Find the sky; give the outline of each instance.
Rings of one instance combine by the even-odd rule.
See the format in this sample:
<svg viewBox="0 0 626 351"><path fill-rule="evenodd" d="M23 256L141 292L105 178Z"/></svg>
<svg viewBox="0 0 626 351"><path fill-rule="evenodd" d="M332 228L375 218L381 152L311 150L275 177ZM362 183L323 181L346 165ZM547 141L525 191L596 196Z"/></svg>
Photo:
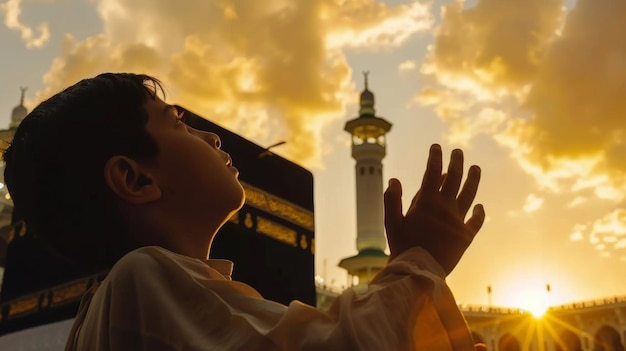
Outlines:
<svg viewBox="0 0 626 351"><path fill-rule="evenodd" d="M337 289L347 284L346 272L336 266L341 259L356 254L356 211L354 161L350 155L350 136L342 130L345 122L357 116L359 92L363 89L363 71L369 71L369 88L375 93L377 115L394 124L387 137L387 156L384 160L384 182L392 176L404 183L407 204L420 183L430 143L440 143L447 157L453 148L463 148L467 163L482 167L482 181L477 199L488 212L485 225L448 281L459 303L523 307L538 303L559 304L626 295L626 143L626 1L607 0L300 0L226 0L177 2L168 0L3 0L0 9L0 127L8 126L11 109L19 102L20 86L26 86L27 108L80 79L106 71L125 71L155 75L166 84L169 102L179 104L263 146L287 140L274 152L311 170L315 179L316 273Z"/></svg>

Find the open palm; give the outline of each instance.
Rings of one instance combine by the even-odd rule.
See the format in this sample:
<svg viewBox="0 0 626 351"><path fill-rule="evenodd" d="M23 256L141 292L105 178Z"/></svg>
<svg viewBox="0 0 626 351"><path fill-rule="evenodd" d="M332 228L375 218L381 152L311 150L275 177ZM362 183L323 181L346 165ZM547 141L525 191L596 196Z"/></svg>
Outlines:
<svg viewBox="0 0 626 351"><path fill-rule="evenodd" d="M461 190L461 184L463 173L463 152L458 149L453 150L447 173L444 177L442 170L442 154L440 145L431 145L427 166L420 189L415 196L408 211L404 215L402 208L402 187L398 179L391 179L385 194L385 224L392 260L405 250L417 246L424 248L439 262L447 274L453 270L483 224L485 215L482 205L474 206L471 217L465 222L465 217L475 198L480 178L480 168L472 165Z"/></svg>

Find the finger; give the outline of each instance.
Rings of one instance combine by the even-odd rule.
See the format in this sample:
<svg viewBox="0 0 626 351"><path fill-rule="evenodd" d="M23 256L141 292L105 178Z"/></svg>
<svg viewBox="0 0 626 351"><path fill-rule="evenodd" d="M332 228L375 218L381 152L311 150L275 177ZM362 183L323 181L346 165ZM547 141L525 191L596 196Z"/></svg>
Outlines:
<svg viewBox="0 0 626 351"><path fill-rule="evenodd" d="M478 351L487 351L487 347L486 345L482 343L477 343L479 344L475 344L475 350Z"/></svg>
<svg viewBox="0 0 626 351"><path fill-rule="evenodd" d="M441 147L437 144L433 144L430 148L426 171L425 171L420 191L425 194L429 195L438 191L442 172L442 160Z"/></svg>
<svg viewBox="0 0 626 351"><path fill-rule="evenodd" d="M468 172L468 176L458 197L457 200L459 211L463 218L464 218L468 211L471 205L475 198L480 180L481 176L481 171L480 167L474 165L470 167Z"/></svg>
<svg viewBox="0 0 626 351"><path fill-rule="evenodd" d="M473 213L469 220L466 222L466 226L470 231L473 238L481 228L484 222L485 218L485 214L483 206L480 204L476 204L478 205L474 206Z"/></svg>
<svg viewBox="0 0 626 351"><path fill-rule="evenodd" d="M418 190L412 200L408 211L411 211L415 206L419 198L420 192L422 191ZM446 174L445 173L441 175L439 184L437 187L437 189L439 189L445 178Z"/></svg>
<svg viewBox="0 0 626 351"><path fill-rule="evenodd" d="M463 173L463 155L462 150L456 149L452 151L447 174L443 183L441 187L441 192L444 198L450 200L456 199L460 186Z"/></svg>
<svg viewBox="0 0 626 351"><path fill-rule="evenodd" d="M402 222L403 218L404 218L402 210L402 190L401 183L397 179L393 178L389 180L389 185L384 194L384 223L388 233L397 231Z"/></svg>
<svg viewBox="0 0 626 351"><path fill-rule="evenodd" d="M418 200L420 194L420 190L419 189L413 198L410 205L409 210L413 209Z"/></svg>

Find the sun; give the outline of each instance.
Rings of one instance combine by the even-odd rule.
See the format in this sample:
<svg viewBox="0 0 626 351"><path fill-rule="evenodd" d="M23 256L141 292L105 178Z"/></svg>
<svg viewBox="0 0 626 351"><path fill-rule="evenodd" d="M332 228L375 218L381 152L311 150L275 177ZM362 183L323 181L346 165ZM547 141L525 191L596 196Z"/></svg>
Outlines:
<svg viewBox="0 0 626 351"><path fill-rule="evenodd" d="M526 290L524 291L520 291L518 296L519 300L519 307L524 310L530 312L535 319L540 319L544 316L547 311L549 307L547 296L545 291L537 290Z"/></svg>
<svg viewBox="0 0 626 351"><path fill-rule="evenodd" d="M537 304L533 306L529 306L529 307L525 309L530 312L535 319L542 319L546 312L547 312L548 308L547 304Z"/></svg>

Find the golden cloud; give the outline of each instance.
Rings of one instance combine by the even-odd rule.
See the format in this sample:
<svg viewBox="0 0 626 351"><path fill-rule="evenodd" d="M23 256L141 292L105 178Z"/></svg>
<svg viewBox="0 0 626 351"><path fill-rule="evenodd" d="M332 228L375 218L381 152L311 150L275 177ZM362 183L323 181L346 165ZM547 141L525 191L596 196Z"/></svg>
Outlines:
<svg viewBox="0 0 626 351"><path fill-rule="evenodd" d="M350 1L326 1L325 8L326 18L334 20L327 39L328 48L339 48L350 47L374 49L380 47L393 47L401 45L414 33L430 29L433 24L433 19L430 13L428 6L417 1L412 3L391 8L382 2L377 2L370 0L354 0ZM372 26L372 22L377 24Z"/></svg>
<svg viewBox="0 0 626 351"><path fill-rule="evenodd" d="M414 33L429 28L431 21L426 7L418 2L391 7L374 0L272 1L202 1L179 3L168 1L141 2L128 0L101 0L96 4L104 25L103 33L79 42L67 35L62 55L55 60L45 79L47 88L37 96L41 99L80 79L105 71L131 71L151 74L163 80L168 89L168 99L260 143L271 143L285 139L288 145L280 151L290 158L313 165L319 164L324 149L319 132L331 120L344 117L347 104L354 101L355 92L351 80L351 72L342 49L366 46L370 48L398 46ZM358 22L352 11L359 11Z"/></svg>
<svg viewBox="0 0 626 351"><path fill-rule="evenodd" d="M576 225L570 238L572 240L582 240L585 236L589 243L594 246L597 250L602 251L604 256L617 255L621 257L626 257L626 223L626 209L617 208L604 216L594 221L588 225Z"/></svg>
<svg viewBox="0 0 626 351"><path fill-rule="evenodd" d="M411 71L416 69L417 65L417 64L415 60L406 60L399 64L398 69L399 72L406 72Z"/></svg>
<svg viewBox="0 0 626 351"><path fill-rule="evenodd" d="M586 198L582 196L577 196L574 198L569 202L568 202L566 206L569 208L571 208L579 206L587 202L587 198Z"/></svg>
<svg viewBox="0 0 626 351"><path fill-rule="evenodd" d="M118 72L135 70L139 72L158 72L161 57L153 48L140 44L135 44L124 46L115 46L103 35L94 36L79 42L70 34L66 34L64 38L61 57L53 60L51 67L43 78L46 88L36 94L36 100L40 101L46 98L81 79L106 71Z"/></svg>
<svg viewBox="0 0 626 351"><path fill-rule="evenodd" d="M626 195L626 124L622 123L626 112L626 48L622 33L626 32L626 2L579 0L574 8L567 13L561 0L536 0L523 2L515 0L479 0L475 7L466 8L462 1L442 7L443 22L437 30L434 44L422 67L422 71L433 79L434 86L429 89L443 91L439 95L444 97L437 111L443 120L451 124L451 138L455 137L459 129L466 130L468 125L477 124L481 119L475 112L486 108L507 111L506 118L491 128L481 128L481 132L492 136L511 151L511 156L544 187L556 191L580 191L593 188L597 197L621 201ZM440 113L451 105L455 118L450 121L450 113Z"/></svg>
<svg viewBox="0 0 626 351"><path fill-rule="evenodd" d="M571 234L570 235L570 240L573 241L579 241L583 240L584 236L584 232L587 228L586 226L578 224L579 225L575 225L573 230Z"/></svg>
<svg viewBox="0 0 626 351"><path fill-rule="evenodd" d="M27 48L40 48L49 40L50 34L48 25L44 22L38 25L39 36L35 36L35 31L30 27L22 23L19 18L21 14L21 0L8 0L4 3L0 3L0 13L4 13L4 24L9 29L20 32L21 38L25 43Z"/></svg>
<svg viewBox="0 0 626 351"><path fill-rule="evenodd" d="M441 8L442 23L435 33L435 42L425 63L438 79L459 80L492 92L507 88L516 89L532 81L541 59L549 47L560 25L564 9L562 0L479 0L475 7L464 8L464 1L457 1Z"/></svg>
<svg viewBox="0 0 626 351"><path fill-rule="evenodd" d="M538 210L542 207L544 200L544 199L534 194L529 194L525 200L525 202L523 206L523 211L527 213L529 213L534 212Z"/></svg>
<svg viewBox="0 0 626 351"><path fill-rule="evenodd" d="M433 82L416 100L423 105L431 105L444 123L450 124L448 139L458 143L468 143L479 133L490 135L501 145L509 150L511 158L517 161L521 168L535 179L541 190L568 194L572 200L564 204L568 208L590 206L593 199L622 204L626 196L626 103L626 42L622 36L626 31L626 1L578 0L572 9L566 11L563 0L478 0L475 6L469 7L461 0L442 7L442 22L435 34L435 41L419 70ZM584 237L603 256L609 257L626 248L626 210L618 207L600 218L583 224L576 224L570 235L570 240L581 241ZM487 110L506 111L492 121L478 112ZM626 253L619 258L626 259Z"/></svg>

